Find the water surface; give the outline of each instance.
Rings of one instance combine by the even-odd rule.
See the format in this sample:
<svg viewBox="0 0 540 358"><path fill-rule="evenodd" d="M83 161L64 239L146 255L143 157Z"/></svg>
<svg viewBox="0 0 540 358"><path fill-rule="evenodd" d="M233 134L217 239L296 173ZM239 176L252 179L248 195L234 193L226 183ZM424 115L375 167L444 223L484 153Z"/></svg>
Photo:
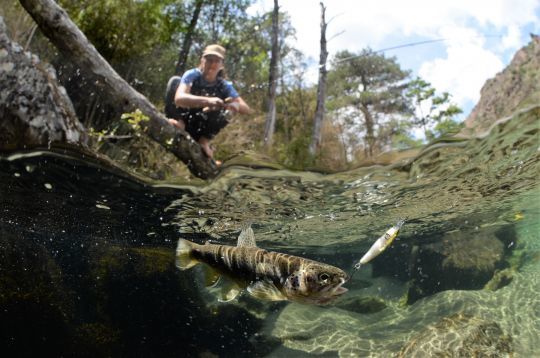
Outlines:
<svg viewBox="0 0 540 358"><path fill-rule="evenodd" d="M536 293L540 291L540 210L538 109L532 109L500 124L482 138L438 143L428 148L413 162L365 168L329 175L231 166L205 187L175 187L162 183L154 185L71 153L49 151L4 154L0 161L0 338L6 355L87 356L188 356L192 357L253 356L374 356L509 356L528 357L540 350L540 303ZM214 292L201 286L199 270L179 271L174 266L174 248L179 237L201 243L208 240L234 245L242 222L252 221L259 247L320 260L349 271L371 244L401 217L409 219L394 244L369 265L362 268L346 286L351 290L335 304L323 307L262 302L245 295L232 303L217 303Z"/></svg>

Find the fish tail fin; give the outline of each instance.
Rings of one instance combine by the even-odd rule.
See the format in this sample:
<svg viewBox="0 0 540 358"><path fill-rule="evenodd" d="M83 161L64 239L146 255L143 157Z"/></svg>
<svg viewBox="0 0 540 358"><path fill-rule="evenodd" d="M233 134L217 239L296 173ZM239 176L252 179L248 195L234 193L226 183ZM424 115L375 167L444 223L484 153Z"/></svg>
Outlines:
<svg viewBox="0 0 540 358"><path fill-rule="evenodd" d="M184 270L188 269L198 264L198 261L191 257L191 253L193 245L190 241L183 239L179 239L176 251L176 265L179 269Z"/></svg>

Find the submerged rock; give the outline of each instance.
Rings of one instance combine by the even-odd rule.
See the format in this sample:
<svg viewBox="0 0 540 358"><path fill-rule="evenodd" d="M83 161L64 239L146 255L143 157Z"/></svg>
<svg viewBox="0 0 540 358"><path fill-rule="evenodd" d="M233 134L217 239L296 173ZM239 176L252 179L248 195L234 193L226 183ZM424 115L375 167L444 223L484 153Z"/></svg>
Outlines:
<svg viewBox="0 0 540 358"><path fill-rule="evenodd" d="M412 279L406 303L412 303L419 299L443 290L454 289L481 289L493 276L496 270L502 267L505 250L503 243L494 235L487 233L477 237L467 238L451 234L446 236L438 242L421 246L413 263L410 274Z"/></svg>
<svg viewBox="0 0 540 358"><path fill-rule="evenodd" d="M375 297L367 297L349 296L342 299L335 304L338 308L358 313L365 314L373 313L381 311L387 307L386 303L382 299Z"/></svg>
<svg viewBox="0 0 540 358"><path fill-rule="evenodd" d="M484 286L484 289L494 291L506 286L512 282L515 272L513 269L503 269L505 270L498 271L494 274L493 278Z"/></svg>
<svg viewBox="0 0 540 358"><path fill-rule="evenodd" d="M503 332L501 328L496 322L488 321L469 315L459 313L444 318L415 335L405 344L399 353L398 357L495 357L511 356L513 352L511 337Z"/></svg>
<svg viewBox="0 0 540 358"><path fill-rule="evenodd" d="M70 329L70 321L73 315L73 305L69 298L68 292L62 289L62 273L49 254L43 247L32 242L25 237L5 231L0 229L0 344L3 356L34 356L37 352L44 356L65 356L75 348L73 343L74 337Z"/></svg>

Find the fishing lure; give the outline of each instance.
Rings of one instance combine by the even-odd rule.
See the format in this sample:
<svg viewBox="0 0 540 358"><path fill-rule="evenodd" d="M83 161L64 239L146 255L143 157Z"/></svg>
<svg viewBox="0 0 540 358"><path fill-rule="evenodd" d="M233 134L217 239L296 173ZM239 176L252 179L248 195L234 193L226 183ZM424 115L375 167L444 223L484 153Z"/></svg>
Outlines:
<svg viewBox="0 0 540 358"><path fill-rule="evenodd" d="M354 266L355 270L359 270L362 265L366 264L382 253L388 246L390 246L394 239L397 237L402 226L405 222L405 219L400 219L395 225L385 232L385 234L378 238L368 251Z"/></svg>

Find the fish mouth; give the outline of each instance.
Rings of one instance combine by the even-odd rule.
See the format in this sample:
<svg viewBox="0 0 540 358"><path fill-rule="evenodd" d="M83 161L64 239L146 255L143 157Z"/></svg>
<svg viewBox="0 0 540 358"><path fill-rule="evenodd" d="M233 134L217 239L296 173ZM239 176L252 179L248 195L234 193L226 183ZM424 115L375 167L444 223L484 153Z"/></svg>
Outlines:
<svg viewBox="0 0 540 358"><path fill-rule="evenodd" d="M342 286L346 281L346 280L342 278L339 283L336 284L332 286L327 287L323 292L323 295L317 301L318 304L325 304L329 303L345 293L348 292L348 289Z"/></svg>
<svg viewBox="0 0 540 358"><path fill-rule="evenodd" d="M289 300L293 301L306 304L325 305L329 304L340 296L347 292L348 289L341 286L347 281L342 277L339 282L329 285L325 287L321 290L317 292L309 292L309 294L299 295L293 295L289 296Z"/></svg>
<svg viewBox="0 0 540 358"><path fill-rule="evenodd" d="M326 305L331 303L339 297L348 291L348 289L343 287L338 286L340 287L337 287L326 295L317 299L314 303L318 304L319 305Z"/></svg>
<svg viewBox="0 0 540 358"><path fill-rule="evenodd" d="M332 293L336 296L339 296L349 291L348 290L348 289L340 285L335 288Z"/></svg>
<svg viewBox="0 0 540 358"><path fill-rule="evenodd" d="M343 294L347 292L349 290L346 288L341 286L347 281L343 278L342 278L338 284L334 286L333 290L331 292L334 296L338 296Z"/></svg>

